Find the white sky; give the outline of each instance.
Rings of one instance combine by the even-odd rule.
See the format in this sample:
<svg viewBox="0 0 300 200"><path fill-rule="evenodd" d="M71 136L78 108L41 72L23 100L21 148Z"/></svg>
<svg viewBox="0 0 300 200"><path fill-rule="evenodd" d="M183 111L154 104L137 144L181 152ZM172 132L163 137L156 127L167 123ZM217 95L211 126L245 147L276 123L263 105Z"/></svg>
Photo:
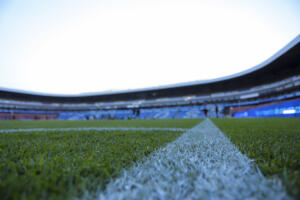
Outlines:
<svg viewBox="0 0 300 200"><path fill-rule="evenodd" d="M236 73L257 65L271 56L284 46L300 33L300 1L296 0L256 0L243 1L225 0L212 1L198 0L91 0L0 0L0 87L59 94L73 94L114 90L140 88L215 78Z"/></svg>

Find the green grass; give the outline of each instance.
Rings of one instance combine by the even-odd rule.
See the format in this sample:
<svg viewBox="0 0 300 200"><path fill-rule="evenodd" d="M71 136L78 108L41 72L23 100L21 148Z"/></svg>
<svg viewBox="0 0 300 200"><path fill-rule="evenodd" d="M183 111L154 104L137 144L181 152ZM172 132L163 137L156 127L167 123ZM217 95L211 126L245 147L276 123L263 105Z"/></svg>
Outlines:
<svg viewBox="0 0 300 200"><path fill-rule="evenodd" d="M1 199L70 199L81 196L86 192L92 194L96 194L99 190L104 189L109 180L118 176L122 169L130 167L137 161L148 155L155 150L174 140L183 133L178 132L158 131L145 132L141 131L85 131L63 132L55 131L57 132L5 133L0 133L0 195ZM115 121L18 121L12 121L0 122L2 128L33 128L88 127L94 126L103 127L168 127L191 128L197 124L202 120L139 120L121 121L117 120Z"/></svg>
<svg viewBox="0 0 300 200"><path fill-rule="evenodd" d="M201 119L159 119L155 120L96 120L84 121L80 120L68 121L14 121L0 121L0 129L11 129L32 128L65 128L88 127L147 127L170 128L191 128L197 124L200 123Z"/></svg>
<svg viewBox="0 0 300 200"><path fill-rule="evenodd" d="M268 118L266 119L213 119L213 121L231 140L241 151L242 153L246 154L249 158L254 159L265 176L272 177L276 176L280 178L287 189L289 194L300 200L300 118Z"/></svg>
<svg viewBox="0 0 300 200"><path fill-rule="evenodd" d="M18 133L0 134L0 193L1 199L39 199L44 198L59 199L63 199L81 195L86 191L94 192L101 187L103 188L109 179L117 176L121 169L129 167L135 162L161 146L177 138L181 133L155 131L151 132L123 132L119 131L111 132L98 132L91 131L87 132L68 132L42 133L38 132L32 133Z"/></svg>

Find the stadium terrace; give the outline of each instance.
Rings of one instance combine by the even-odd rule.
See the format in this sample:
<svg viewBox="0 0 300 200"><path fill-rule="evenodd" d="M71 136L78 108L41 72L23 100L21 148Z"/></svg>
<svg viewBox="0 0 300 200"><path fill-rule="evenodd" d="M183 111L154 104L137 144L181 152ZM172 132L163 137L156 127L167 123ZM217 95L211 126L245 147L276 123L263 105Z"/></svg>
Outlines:
<svg viewBox="0 0 300 200"><path fill-rule="evenodd" d="M300 36L298 36L278 52L259 65L240 73L225 77L206 81L198 81L165 86L141 89L79 95L56 95L22 91L0 88L0 120L19 119L19 120L36 119L80 120L91 119L156 119L189 118L216 117L291 117L300 116Z"/></svg>

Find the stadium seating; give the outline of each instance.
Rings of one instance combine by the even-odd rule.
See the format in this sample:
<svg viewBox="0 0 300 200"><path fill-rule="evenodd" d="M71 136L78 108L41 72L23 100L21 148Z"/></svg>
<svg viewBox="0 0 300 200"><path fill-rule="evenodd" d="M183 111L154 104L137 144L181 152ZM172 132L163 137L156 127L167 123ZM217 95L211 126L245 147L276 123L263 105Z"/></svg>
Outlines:
<svg viewBox="0 0 300 200"><path fill-rule="evenodd" d="M240 118L249 117L300 117L300 99L296 99L296 100L285 101L283 102L270 104L270 105L261 106L244 111L234 113L233 117L242 117Z"/></svg>
<svg viewBox="0 0 300 200"><path fill-rule="evenodd" d="M71 120L111 119L160 119L183 118L220 117L228 116L237 117L264 117L279 116L283 117L294 116L298 116L299 101L295 101L292 107L296 112L292 114L283 114L282 112L288 108L284 103L280 108L275 106L255 107L258 105L264 105L273 102L280 102L291 99L296 99L300 97L300 92L297 88L300 84L300 76L294 76L277 82L254 87L238 91L230 91L218 93L214 93L207 95L197 95L177 97L137 100L124 101L81 103L44 103L33 101L26 101L3 99L0 98L0 108L1 120L10 119L48 119ZM296 89L289 91L293 86ZM224 111L229 108L231 109L227 112ZM203 113L205 109L208 113ZM287 90L290 92L281 92ZM267 110L268 109L273 109L273 111ZM138 112L134 111L138 108Z"/></svg>

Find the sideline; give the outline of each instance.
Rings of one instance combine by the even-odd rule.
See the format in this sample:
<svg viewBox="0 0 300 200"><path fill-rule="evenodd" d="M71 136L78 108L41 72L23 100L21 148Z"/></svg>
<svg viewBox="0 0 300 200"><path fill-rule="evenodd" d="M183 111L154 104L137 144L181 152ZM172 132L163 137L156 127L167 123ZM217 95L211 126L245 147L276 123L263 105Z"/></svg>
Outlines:
<svg viewBox="0 0 300 200"><path fill-rule="evenodd" d="M142 161L137 163L132 168L123 171L121 177L111 181L107 186L105 191L99 194L98 199L179 199L267 199L291 199L287 195L279 179L266 179L256 167L251 160L241 153L219 129L208 119L207 119L195 127L189 130L173 142L153 153ZM83 199L88 199L91 197L87 194Z"/></svg>
<svg viewBox="0 0 300 200"><path fill-rule="evenodd" d="M86 128L41 128L21 129L0 129L0 133L4 133L21 132L40 132L59 131L166 131L183 132L188 130L189 129L181 128L153 128L135 127L90 127Z"/></svg>

